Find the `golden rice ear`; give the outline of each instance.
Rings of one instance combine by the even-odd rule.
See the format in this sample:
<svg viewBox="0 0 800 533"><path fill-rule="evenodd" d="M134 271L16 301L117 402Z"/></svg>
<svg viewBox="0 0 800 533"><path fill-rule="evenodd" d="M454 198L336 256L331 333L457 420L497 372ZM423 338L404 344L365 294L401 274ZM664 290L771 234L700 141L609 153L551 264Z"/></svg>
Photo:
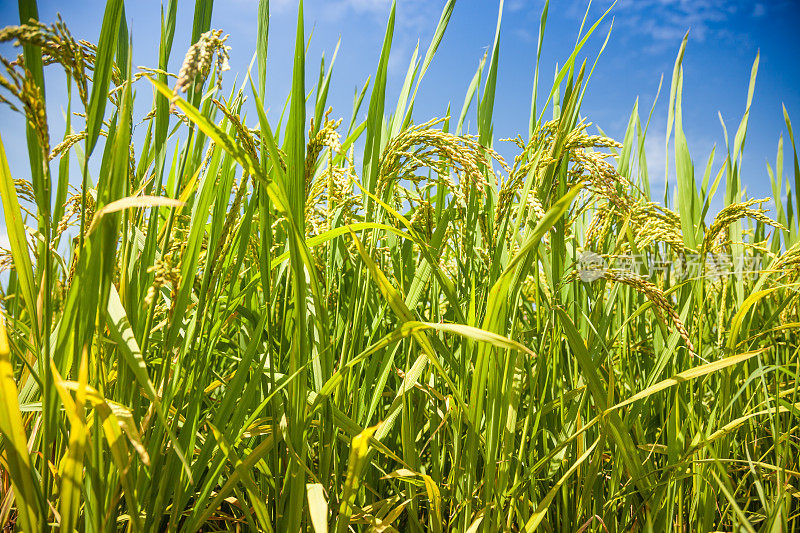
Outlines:
<svg viewBox="0 0 800 533"><path fill-rule="evenodd" d="M378 196L381 197L398 178L411 176L416 169L424 167L436 169L439 176L446 180L459 205L465 206L467 196L473 188L480 193L489 185L484 176L484 170L489 168L492 160L497 162L506 172L511 171L502 157L490 148L480 145L473 136L456 135L434 128L447 119L434 119L427 122L403 130L388 143L381 155L377 185ZM460 177L458 185L452 181L446 169Z"/></svg>
<svg viewBox="0 0 800 533"><path fill-rule="evenodd" d="M177 80L174 86L173 92L176 97L181 93L186 93L193 84L197 91L205 81L210 73L213 64L216 70L216 79L217 89L221 89L221 73L230 69L228 61L231 48L225 44L229 36L222 36L222 29L208 31L202 34L197 42L191 45L185 56L179 72Z"/></svg>
<svg viewBox="0 0 800 533"><path fill-rule="evenodd" d="M748 218L760 222L778 229L786 229L784 226L766 215L767 210L759 208L755 209L751 207L756 204L760 205L769 201L769 198L753 199L728 205L719 212L705 234L701 248L701 255L705 255L705 253L716 251L719 247L719 240L725 238L725 231L729 225L736 221L744 218Z"/></svg>
<svg viewBox="0 0 800 533"><path fill-rule="evenodd" d="M230 122L236 135L236 139L243 147L257 165L260 165L257 147L257 143L255 135L249 129L245 127L240 116L239 112L234 112L234 109L239 107L243 103L240 98L242 96L241 91L237 97L231 105L224 104L214 97L211 102L221 111Z"/></svg>
<svg viewBox="0 0 800 533"><path fill-rule="evenodd" d="M312 195L312 182L315 173L317 161L323 149L329 148L331 158L342 150L339 133L337 131L342 122L341 118L335 121L329 119L327 113L324 118L324 123L322 127L317 130L315 127L313 117L310 121L309 134L309 139L306 148L305 171L305 190L307 209L309 208L309 202L314 200L319 195L326 184L319 186L315 191L316 194Z"/></svg>
<svg viewBox="0 0 800 533"><path fill-rule="evenodd" d="M685 326L678 315L661 290L651 282L633 274L622 272L617 272L612 269L606 269L603 274L605 278L631 287L645 295L652 304L654 310L659 318L667 324L671 324L679 333L681 337L684 341L690 353L695 357L699 357L695 349Z"/></svg>

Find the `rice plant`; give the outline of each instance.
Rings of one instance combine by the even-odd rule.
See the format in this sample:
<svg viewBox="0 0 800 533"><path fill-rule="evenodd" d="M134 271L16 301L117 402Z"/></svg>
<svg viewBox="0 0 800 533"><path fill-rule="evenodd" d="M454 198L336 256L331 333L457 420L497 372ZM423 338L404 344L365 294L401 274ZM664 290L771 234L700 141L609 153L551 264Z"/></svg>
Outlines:
<svg viewBox="0 0 800 533"><path fill-rule="evenodd" d="M162 15L158 66L134 70L122 0L108 0L97 45L73 36L63 22L39 22L35 0L19 0L21 24L0 30L0 42L16 43L21 55L2 59L2 103L25 115L30 174L12 176L0 139L0 191L11 250L2 250L3 283L0 328L0 523L5 531L424 531L797 531L800 527L798 416L800 245L800 167L788 113L789 141L769 170L775 198L744 198L740 171L748 112L720 161L695 169L683 132L681 42L671 81L667 138L679 201L674 208L652 201L644 145L648 127L635 107L621 143L595 131L579 109L593 69L582 48L609 11L587 29L563 60L550 89L534 84L529 129L510 141L517 149L513 162L498 155L492 126L503 2L494 41L468 87L462 110L425 118L413 113L418 89L443 37L456 1L448 0L424 57L414 55L394 109L385 88L396 17L392 6L376 71L347 111L327 106L332 64L308 86L303 8L299 2L291 90L279 120L270 122L265 111L269 1L260 0L255 68L236 87L225 73L231 53L223 30L211 27L211 0L196 3L191 46L177 75L167 72L177 18L177 0L168 0ZM51 138L43 83L61 74L79 98L66 111L64 139ZM475 101L477 131L468 135L463 124ZM134 105L134 90L153 102L143 116ZM718 193L725 207L713 218L708 211ZM748 95L749 110L759 61L755 58ZM541 49L548 8L544 5L538 43Z"/></svg>

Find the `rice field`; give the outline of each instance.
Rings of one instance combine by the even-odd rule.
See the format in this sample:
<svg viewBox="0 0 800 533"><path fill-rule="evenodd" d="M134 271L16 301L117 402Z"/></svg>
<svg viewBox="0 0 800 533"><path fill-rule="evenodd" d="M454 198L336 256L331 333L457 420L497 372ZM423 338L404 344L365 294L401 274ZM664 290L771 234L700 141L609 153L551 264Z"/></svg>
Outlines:
<svg viewBox="0 0 800 533"><path fill-rule="evenodd" d="M574 50L565 50L553 83L534 81L532 100L518 103L531 120L514 140L514 160L500 157L492 130L501 26L458 107L429 118L413 113L417 90L444 36L456 1L447 1L425 54L414 54L399 96L386 91L396 16L392 5L377 66L350 109L332 109L327 102L333 64L309 63L302 1L298 6L291 89L277 122L265 113L269 1L259 0L258 51L230 50L223 29L211 28L211 2L196 2L190 49L173 47L177 0L164 5L157 66L133 68L122 0L107 0L98 43L84 42L59 21L38 22L36 0L18 0L22 24L0 29L0 42L18 45L19 57L0 57L1 102L26 116L26 131L0 131L0 193L10 245L0 256L0 528L4 531L306 531L787 532L800 530L799 414L800 167L790 118L784 111L787 134L769 168L773 198L746 198L740 169L759 57L753 64L746 109L715 157L690 158L682 111L684 38L659 105L668 105L667 151L677 203L653 199L644 147L651 116L635 107L622 140L607 138L580 111L596 58L586 56L583 44L613 13L585 22ZM65 75L72 95L64 138L51 137L43 81ZM2 139L26 135L30 172L12 177ZM230 53L257 53L250 73L226 74ZM168 59L186 54L179 72L167 72ZM549 6L545 4L537 42L541 50Z"/></svg>

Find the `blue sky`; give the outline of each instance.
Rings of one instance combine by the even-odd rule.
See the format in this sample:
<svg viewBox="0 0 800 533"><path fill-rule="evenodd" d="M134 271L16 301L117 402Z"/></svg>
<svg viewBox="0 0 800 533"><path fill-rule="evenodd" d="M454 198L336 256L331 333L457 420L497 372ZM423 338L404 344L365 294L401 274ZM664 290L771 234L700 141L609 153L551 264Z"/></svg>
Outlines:
<svg viewBox="0 0 800 533"><path fill-rule="evenodd" d="M695 165L700 176L713 143L718 143L715 170L722 161L723 136L717 113L721 113L732 137L744 112L750 69L759 48L761 57L743 165L743 182L752 196L771 196L765 162L774 163L779 135L784 131L782 103L800 130L800 60L800 0L619 0L613 11L614 25L611 39L592 77L582 113L613 137L621 138L637 96L644 119L652 104L662 73L665 79L646 145L655 199L662 198L665 155L664 141L669 83L674 59L685 31L691 31L684 62L684 125ZM353 94L375 70L391 1L387 0L306 0L306 35L314 29L308 59L308 86L315 82L321 53L330 58L339 37L342 43L333 73L329 98L335 116L350 118ZM450 101L456 115L481 56L492 43L499 4L493 0L458 0L445 37L419 91L414 119L419 122L444 114ZM507 138L527 130L541 0L507 0L504 7L495 116L495 138ZM424 54L438 20L444 0L398 0L395 38L391 57L388 100L393 106L417 41ZM271 1L267 102L274 118L288 94L296 12L296 0ZM240 82L255 49L257 0L217 0L211 26L230 34L232 71L227 72L223 86L228 90L238 73ZM541 84L548 88L557 62L563 62L574 44L586 4L584 0L552 0L541 63ZM134 38L134 65L156 66L161 2L142 0L126 3L128 23ZM59 11L76 37L96 41L103 15L104 1L60 2L39 0L40 20L52 22ZM22 119L3 105L0 109L0 128L14 177L28 177ZM62 74L52 67L46 91L54 139L63 133L64 86ZM176 73L190 40L193 1L181 0L170 70ZM16 2L0 0L0 25L17 24ZM590 62L599 49L609 26L610 17L587 45ZM148 107L151 97L146 82L138 84L139 104ZM589 14L593 22L611 3L595 0ZM501 147L501 153L510 157L514 150ZM6 44L0 51L7 56L13 52ZM0 246L8 239L2 231ZM474 109L467 119L474 121Z"/></svg>

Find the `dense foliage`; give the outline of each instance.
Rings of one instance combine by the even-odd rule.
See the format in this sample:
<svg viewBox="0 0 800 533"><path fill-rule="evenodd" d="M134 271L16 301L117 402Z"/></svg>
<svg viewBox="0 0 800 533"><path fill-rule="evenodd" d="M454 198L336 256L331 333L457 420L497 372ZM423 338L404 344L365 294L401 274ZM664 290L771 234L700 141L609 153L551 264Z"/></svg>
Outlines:
<svg viewBox="0 0 800 533"><path fill-rule="evenodd" d="M2 256L5 273L0 326L0 523L9 530L34 531L57 525L63 531L367 530L550 531L794 531L800 528L798 422L800 241L798 237L800 170L789 118L789 163L784 170L782 143L771 173L777 210L771 219L760 200L743 198L740 171L748 112L721 156L696 171L683 134L681 104L683 41L672 73L667 140L675 171L676 207L652 201L644 149L648 126L635 107L622 143L597 134L578 114L591 71L579 52L599 23L585 29L548 90L534 84L529 130L515 139L518 156L508 163L493 150L492 122L500 32L469 86L461 113L420 123L413 112L417 90L441 40L455 3L448 1L425 57L414 54L394 109L387 101L386 80L395 16L392 6L378 68L341 121L326 103L332 65L322 65L316 86L307 86L303 10L299 6L292 88L279 122L270 124L264 111L268 1L259 3L257 75L223 94L219 82L230 53L222 31L211 30L211 0L197 2L192 41L178 76L166 73L176 22L176 0L164 6L158 69L133 70L122 0L108 0L98 45L75 39L62 23L39 24L35 0L19 0L22 24L0 30L0 42L18 42L20 58L3 59L3 102L26 116L30 174L12 176L0 141L0 190L11 249ZM42 89L46 76L66 75L73 98L63 139L51 139ZM149 113L137 117L133 87L140 98L154 96ZM464 134L464 120L476 108L476 136ZM725 208L712 218L708 211L716 194Z"/></svg>

